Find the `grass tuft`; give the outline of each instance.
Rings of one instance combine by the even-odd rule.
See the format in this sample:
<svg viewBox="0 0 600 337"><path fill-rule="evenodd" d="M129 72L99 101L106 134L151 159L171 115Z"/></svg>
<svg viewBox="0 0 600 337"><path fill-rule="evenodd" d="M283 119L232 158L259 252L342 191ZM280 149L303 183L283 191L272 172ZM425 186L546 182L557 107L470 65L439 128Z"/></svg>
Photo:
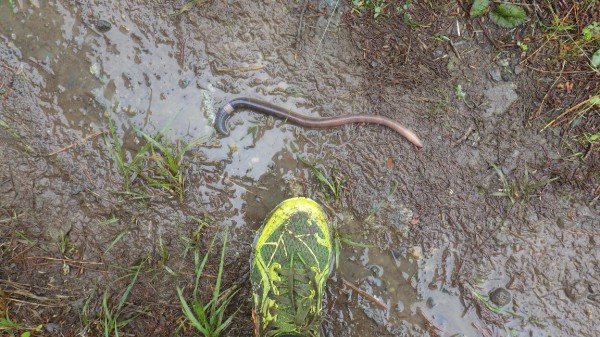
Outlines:
<svg viewBox="0 0 600 337"><path fill-rule="evenodd" d="M143 146L128 160L128 154L124 149L115 129L114 122L109 120L109 136L105 138L109 150L119 173L123 176L124 194L129 195L136 199L146 199L152 196L151 191L156 189L163 190L176 197L181 201L184 199L185 179L184 173L186 168L185 155L191 148L201 142L203 138L196 139L185 145L178 143L170 146L165 140L163 128L154 138L140 130L136 130L144 142ZM133 190L134 183L138 183L139 190Z"/></svg>
<svg viewBox="0 0 600 337"><path fill-rule="evenodd" d="M346 180L343 176L337 175L335 171L331 173L331 178L327 178L326 174L320 170L314 165L310 163L306 160L302 158L298 157L301 162L308 166L311 171L319 183L322 191L325 195L328 201L336 201L340 198L342 189L346 182Z"/></svg>
<svg viewBox="0 0 600 337"><path fill-rule="evenodd" d="M183 312L187 320L205 337L219 337L231 323L238 309L233 314L226 316L225 312L227 308L237 291L236 287L229 288L221 293L221 285L228 232L225 232L220 258L219 267L211 299L206 304L198 294L199 282L202 276L206 262L214 244L216 236L212 241L202 261L200 261L199 251L195 250L194 258L195 264L195 281L192 301L190 306L184 297L182 289L178 286L176 288Z"/></svg>
<svg viewBox="0 0 600 337"><path fill-rule="evenodd" d="M502 185L502 187L496 192L490 194L494 196L508 198L511 206L518 202L523 205L524 205L533 194L533 190L546 185L558 179L558 176L533 183L529 179L529 171L527 165L525 168L525 172L521 181L516 180L512 181L509 181L503 172L501 168L493 164L491 164L494 170L497 174Z"/></svg>
<svg viewBox="0 0 600 337"><path fill-rule="evenodd" d="M108 290L103 293L101 300L101 307L97 316L92 318L90 314L90 304L96 293L96 289L94 289L84 304L80 316L80 320L84 326L84 330L90 330L101 333L104 337L119 337L122 329L133 321L141 312L127 318L122 317L126 302L133 288L142 269L144 262L132 268L130 273L132 280L120 296L117 304L112 307L109 303L110 292Z"/></svg>

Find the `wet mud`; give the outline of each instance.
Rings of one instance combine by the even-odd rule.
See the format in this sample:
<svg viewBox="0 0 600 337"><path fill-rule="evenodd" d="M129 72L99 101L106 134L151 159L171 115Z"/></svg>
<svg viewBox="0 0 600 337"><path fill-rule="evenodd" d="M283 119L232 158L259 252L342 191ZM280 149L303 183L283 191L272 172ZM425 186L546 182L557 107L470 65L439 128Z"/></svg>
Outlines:
<svg viewBox="0 0 600 337"><path fill-rule="evenodd" d="M339 234L363 245L342 244L339 266L328 281L324 336L595 336L600 312L600 209L587 184L573 184L565 172L576 166L553 132L539 132L544 123L527 119L541 99L530 83L553 79L537 78L520 68L518 55L496 53L479 32L468 32L461 17L444 17L430 25L455 40L452 48L425 34L408 40L421 40L407 51L406 80L391 81L379 64L366 61L354 30L344 17L351 14L348 2L322 1L209 1L176 16L184 2L40 1L0 2L0 295L7 294L0 301L25 326L43 325L43 335L95 335L97 326L81 322L81 312L101 313L101 293L108 291L114 303L128 284L132 266L144 266L122 316L134 318L122 331L138 336L193 335L187 328L177 330L183 318L174 286L193 287L194 265L189 249L191 243L205 251L213 237L230 230L224 285L243 285L235 300L240 309L227 336L253 336L247 269L253 235L271 209L286 198L305 195L321 203ZM130 160L142 145L139 131L153 135L162 130L169 142L182 144L201 139L185 156L185 197L182 201L153 188L150 198L138 200L123 192L123 179L110 152L109 119ZM223 137L213 130L214 114L223 103L237 96L255 97L310 116L373 113L396 119L416 132L426 145L419 150L388 128L360 124L312 131L248 111L236 113L230 120L231 135ZM343 181L339 199L324 190L304 161L313 164L333 180ZM213 249L208 273L215 275L219 249ZM405 49L407 40L400 38L393 44ZM496 193L514 187L509 196ZM202 284L208 295L210 283Z"/></svg>

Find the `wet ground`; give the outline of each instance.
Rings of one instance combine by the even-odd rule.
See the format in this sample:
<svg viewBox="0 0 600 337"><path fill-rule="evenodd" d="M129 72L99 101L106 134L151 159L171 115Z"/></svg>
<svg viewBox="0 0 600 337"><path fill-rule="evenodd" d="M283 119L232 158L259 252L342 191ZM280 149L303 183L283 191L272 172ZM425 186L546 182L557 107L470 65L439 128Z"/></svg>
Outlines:
<svg viewBox="0 0 600 337"><path fill-rule="evenodd" d="M343 245L338 267L327 284L326 336L594 336L600 312L600 208L592 193L598 177L579 183L572 175L582 164L561 146L561 139L552 132L539 132L544 122L527 120L543 95L535 91L534 83L552 83L552 77L535 76L519 64L519 54L497 53L480 32L469 30L453 2L436 9L448 15L431 18L430 28L453 39L452 45L434 36L402 29L373 39L370 43L386 43L402 52L404 62L364 62L370 48L360 37L360 27L353 26L348 2L306 1L246 1L208 2L176 16L180 2L44 1L0 2L0 293L0 303L23 328L43 325L41 335L97 335L102 293L115 302L130 280L132 266L143 265L122 314L135 318L122 332L139 336L193 335L183 320L174 285L193 285L193 262L188 249L195 244L203 253L211 239L228 228L232 234L227 251L225 283L243 285L235 300L241 308L227 336L252 336L252 328L247 275L251 241L267 213L285 197L306 196L321 202L341 236L370 246ZM123 179L110 152L109 120L114 121L117 136L131 158L144 142L137 130L153 135L162 130L171 144L202 140L185 155L185 194L183 201L155 188L142 201L123 193ZM217 135L212 126L216 109L235 96L257 97L313 117L372 112L395 119L414 130L426 144L420 151L391 130L371 125L350 125L334 129L310 130L245 111L231 117L231 136ZM344 181L337 199L324 190L303 160L313 164L333 181ZM489 303L502 301L496 289L505 288L511 297L501 310ZM217 248L209 272L216 272ZM502 189L510 191L506 196L492 195ZM356 293L355 286L375 298Z"/></svg>

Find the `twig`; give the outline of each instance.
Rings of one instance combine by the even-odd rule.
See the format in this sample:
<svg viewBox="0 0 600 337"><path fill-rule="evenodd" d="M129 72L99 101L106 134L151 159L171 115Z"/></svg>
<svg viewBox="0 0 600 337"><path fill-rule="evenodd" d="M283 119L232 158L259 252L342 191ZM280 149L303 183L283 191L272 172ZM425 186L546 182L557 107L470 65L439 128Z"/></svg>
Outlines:
<svg viewBox="0 0 600 337"><path fill-rule="evenodd" d="M487 329L484 330L484 329L475 323L473 322L472 324L475 328L477 330L481 333L482 336L487 337L491 337L491 335Z"/></svg>
<svg viewBox="0 0 600 337"><path fill-rule="evenodd" d="M308 6L308 0L305 0L302 9L298 26L296 38L296 42L294 55L294 59L296 60L298 59L299 47L303 29L304 25L304 17L306 10Z"/></svg>
<svg viewBox="0 0 600 337"><path fill-rule="evenodd" d="M324 38L326 34L329 29L331 22L334 16L339 4L339 0L337 0L328 20L322 35L321 36L314 54L308 66L311 67L314 62L323 42Z"/></svg>
<svg viewBox="0 0 600 337"><path fill-rule="evenodd" d="M418 308L418 310L421 315L427 322L430 326L439 331L445 334L448 334L448 332L444 329L435 323L421 308ZM436 335L438 335L437 332Z"/></svg>
<svg viewBox="0 0 600 337"><path fill-rule="evenodd" d="M389 309L387 305L379 300L373 296L362 290L352 283L348 281L345 278L341 277L342 281L345 285L349 287L377 305L381 307L382 309L387 310Z"/></svg>
<svg viewBox="0 0 600 337"><path fill-rule="evenodd" d="M562 73L563 73L566 62L567 61L563 61L562 67L560 72L559 74L553 83L544 96L537 111L529 118L529 120L533 120L538 118L541 113L543 107L545 102L548 97L549 94L552 90L558 81L558 80L562 78Z"/></svg>
<svg viewBox="0 0 600 337"><path fill-rule="evenodd" d="M104 134L104 131L100 131L93 134L87 136L80 140L65 147L55 151L47 155L49 157L57 154L67 150L76 146L90 139L98 136Z"/></svg>
<svg viewBox="0 0 600 337"><path fill-rule="evenodd" d="M44 259L48 260L66 262L70 263L89 264L102 265L105 263L100 262L84 261L68 259L39 256L26 256L28 257L24 257L24 259Z"/></svg>
<svg viewBox="0 0 600 337"><path fill-rule="evenodd" d="M266 65L260 64L256 65L255 65L244 67L238 67L228 68L218 67L215 69L219 72L224 72L224 73L240 71L254 71L262 69L266 67Z"/></svg>

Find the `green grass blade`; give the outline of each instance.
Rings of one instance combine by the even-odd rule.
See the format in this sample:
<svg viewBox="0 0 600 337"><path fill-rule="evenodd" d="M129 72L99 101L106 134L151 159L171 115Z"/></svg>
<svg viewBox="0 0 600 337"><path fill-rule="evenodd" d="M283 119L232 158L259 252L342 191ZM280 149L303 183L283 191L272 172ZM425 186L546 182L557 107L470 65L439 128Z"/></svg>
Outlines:
<svg viewBox="0 0 600 337"><path fill-rule="evenodd" d="M223 241L221 254L219 267L216 282L213 293L213 313L216 309L216 306L218 302L219 298L221 283L224 264L226 247L228 235L228 230L226 230L225 233Z"/></svg>
<svg viewBox="0 0 600 337"><path fill-rule="evenodd" d="M186 317L192 324L197 330L205 336L210 336L208 331L205 328L196 318L194 314L188 305L184 297L183 298L182 290L177 285L176 289L179 299L181 303L183 312Z"/></svg>
<svg viewBox="0 0 600 337"><path fill-rule="evenodd" d="M130 228L126 228L120 232L117 236L111 243L107 249L105 250L104 254L107 254L110 249L117 243L128 233L129 229Z"/></svg>
<svg viewBox="0 0 600 337"><path fill-rule="evenodd" d="M141 271L143 265L143 261L140 265L135 267L135 271L132 280L122 295L120 300L117 306L117 313L119 313L122 308L132 289Z"/></svg>

